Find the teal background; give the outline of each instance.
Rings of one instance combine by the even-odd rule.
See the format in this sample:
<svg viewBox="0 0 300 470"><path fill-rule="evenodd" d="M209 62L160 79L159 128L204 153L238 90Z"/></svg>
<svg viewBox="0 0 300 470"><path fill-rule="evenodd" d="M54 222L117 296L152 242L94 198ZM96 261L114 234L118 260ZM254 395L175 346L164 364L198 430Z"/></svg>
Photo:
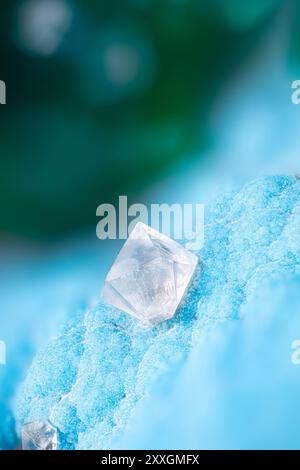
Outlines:
<svg viewBox="0 0 300 470"><path fill-rule="evenodd" d="M220 141L221 128L212 126L212 113L219 114L219 106L230 87L240 88L241 73L280 21L284 24L289 42L284 53L289 68L298 67L298 38L299 6L297 1L257 0L241 2L234 0L213 1L197 0L84 0L3 0L1 4L0 35L1 79L7 82L7 105L0 108L1 137L0 142L1 170L0 174L1 236L30 240L53 240L94 228L96 207L103 202L115 202L120 193L137 197L154 182L158 183L181 162L184 168L191 163L215 159L213 155L206 157L207 150ZM275 76L265 76L264 87L266 94ZM273 42L273 54L280 55L280 45ZM286 92L289 101L290 85L287 81ZM237 165L243 166L243 154Z"/></svg>

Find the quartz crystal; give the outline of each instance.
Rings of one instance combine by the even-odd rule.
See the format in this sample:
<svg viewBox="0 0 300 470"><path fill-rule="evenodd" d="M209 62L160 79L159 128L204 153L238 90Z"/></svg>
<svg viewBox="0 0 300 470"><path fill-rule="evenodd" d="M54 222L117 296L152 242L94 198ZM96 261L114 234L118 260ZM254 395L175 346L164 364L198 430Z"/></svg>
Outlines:
<svg viewBox="0 0 300 470"><path fill-rule="evenodd" d="M139 221L134 228L117 257L106 278L102 295L107 302L121 310L126 312L142 321L143 323L152 325L173 317L182 299L191 280L198 261L197 256L166 236Z"/></svg>
<svg viewBox="0 0 300 470"><path fill-rule="evenodd" d="M57 429L53 426L47 421L32 421L23 425L22 430L22 450L57 450L58 446L58 436Z"/></svg>

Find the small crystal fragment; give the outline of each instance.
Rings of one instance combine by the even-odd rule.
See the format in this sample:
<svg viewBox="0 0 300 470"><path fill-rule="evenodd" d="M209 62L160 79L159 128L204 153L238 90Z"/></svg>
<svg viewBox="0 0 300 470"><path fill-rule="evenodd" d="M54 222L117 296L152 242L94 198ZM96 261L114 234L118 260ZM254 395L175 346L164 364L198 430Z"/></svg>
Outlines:
<svg viewBox="0 0 300 470"><path fill-rule="evenodd" d="M126 312L142 321L143 323L152 325L173 317L185 293L194 273L198 260L197 256L190 252L173 240L140 222L134 228L117 257L106 278L102 294L107 302L121 310Z"/></svg>
<svg viewBox="0 0 300 470"><path fill-rule="evenodd" d="M32 421L23 425L22 430L22 450L57 450L58 446L58 434L57 429L53 426L47 421Z"/></svg>

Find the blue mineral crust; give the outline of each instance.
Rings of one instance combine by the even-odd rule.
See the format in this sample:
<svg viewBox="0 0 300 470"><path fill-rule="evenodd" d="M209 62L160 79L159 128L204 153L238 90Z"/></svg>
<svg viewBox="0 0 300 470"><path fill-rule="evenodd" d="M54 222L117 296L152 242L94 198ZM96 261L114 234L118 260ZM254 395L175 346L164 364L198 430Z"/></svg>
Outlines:
<svg viewBox="0 0 300 470"><path fill-rule="evenodd" d="M300 388L300 368L291 361L291 343L300 337L300 182L297 178L277 176L255 180L238 191L227 195L206 208L205 245L199 253L200 261L199 269L185 300L174 318L153 328L142 327L136 320L100 302L92 309L76 309L70 316L61 332L37 354L15 399L15 414L18 431L28 421L47 419L59 429L61 449L138 448L247 448L300 447L297 430L300 414L298 403Z"/></svg>

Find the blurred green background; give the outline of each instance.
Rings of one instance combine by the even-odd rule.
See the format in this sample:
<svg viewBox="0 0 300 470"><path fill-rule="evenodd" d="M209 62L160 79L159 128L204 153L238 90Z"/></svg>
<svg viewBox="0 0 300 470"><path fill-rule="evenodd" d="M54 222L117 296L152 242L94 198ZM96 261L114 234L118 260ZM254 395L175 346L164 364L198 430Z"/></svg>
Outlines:
<svg viewBox="0 0 300 470"><path fill-rule="evenodd" d="M208 125L208 116L214 100L226 82L243 65L271 23L288 8L292 8L291 47L288 54L291 62L297 57L299 5L298 1L267 0L83 0L2 0L0 20L0 78L7 84L7 105L0 107L1 132L0 147L1 169L0 175L1 235L44 240L53 239L96 226L96 207L103 202L112 202L121 194L135 195L151 182L156 181L178 163L202 158L214 137Z"/></svg>

